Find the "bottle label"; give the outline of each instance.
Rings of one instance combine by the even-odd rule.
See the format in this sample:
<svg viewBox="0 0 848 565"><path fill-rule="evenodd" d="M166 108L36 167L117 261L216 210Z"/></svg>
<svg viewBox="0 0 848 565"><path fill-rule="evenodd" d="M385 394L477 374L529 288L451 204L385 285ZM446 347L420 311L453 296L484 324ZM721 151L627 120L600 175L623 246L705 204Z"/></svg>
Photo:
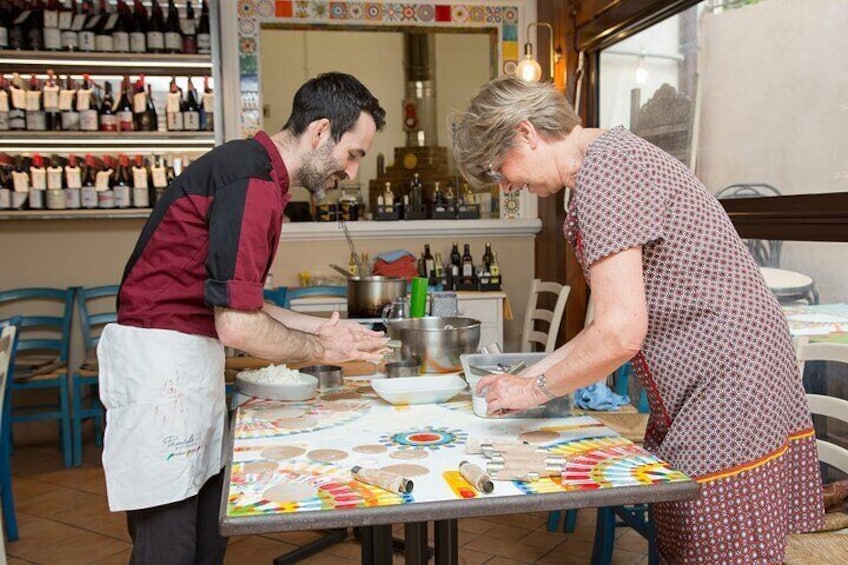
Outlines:
<svg viewBox="0 0 848 565"><path fill-rule="evenodd" d="M462 272L462 276L465 277L472 277L474 272L473 265L474 264L468 263L467 263L463 265Z"/></svg>
<svg viewBox="0 0 848 565"><path fill-rule="evenodd" d="M118 129L121 131L134 131L133 114L129 109L124 111L120 111L116 113L118 124Z"/></svg>
<svg viewBox="0 0 848 565"><path fill-rule="evenodd" d="M205 92L202 96L202 108L204 112L209 113L214 113L214 93L210 92Z"/></svg>
<svg viewBox="0 0 848 565"><path fill-rule="evenodd" d="M81 206L81 197L79 188L68 188L64 190L65 194L66 206L69 209L79 209Z"/></svg>
<svg viewBox="0 0 848 565"><path fill-rule="evenodd" d="M59 106L59 88L56 86L47 86L43 88L44 104L44 109L47 111L56 111Z"/></svg>
<svg viewBox="0 0 848 565"><path fill-rule="evenodd" d="M97 199L98 207L104 209L110 209L115 207L115 195L113 191L108 189L97 193Z"/></svg>
<svg viewBox="0 0 848 565"><path fill-rule="evenodd" d="M111 35L97 35L95 39L95 46L97 51L102 52L111 52L114 50L113 43L113 39Z"/></svg>
<svg viewBox="0 0 848 565"><path fill-rule="evenodd" d="M45 27L43 31L43 36L44 48L48 50L62 50L62 42L61 38L62 34L58 27Z"/></svg>
<svg viewBox="0 0 848 565"><path fill-rule="evenodd" d="M58 105L58 109L62 111L67 111L72 109L72 105L74 100L75 91L71 90L66 90L62 89L59 94Z"/></svg>
<svg viewBox="0 0 848 565"><path fill-rule="evenodd" d="M135 188L141 189L142 188L146 190L148 187L148 177L146 169L142 167L132 167L133 180L133 184Z"/></svg>
<svg viewBox="0 0 848 565"><path fill-rule="evenodd" d="M34 209L44 209L44 190L30 188L29 193L29 208Z"/></svg>
<svg viewBox="0 0 848 565"><path fill-rule="evenodd" d="M85 14L76 14L73 18L73 22L71 28L74 31L79 32L83 29L86 19Z"/></svg>
<svg viewBox="0 0 848 565"><path fill-rule="evenodd" d="M187 111L183 113L184 119L184 129L188 131L196 131L200 129L200 117L199 112L195 111Z"/></svg>
<svg viewBox="0 0 848 565"><path fill-rule="evenodd" d="M79 49L83 51L89 52L95 50L96 44L95 34L90 31L82 31L78 33L79 41Z"/></svg>
<svg viewBox="0 0 848 565"><path fill-rule="evenodd" d="M80 130L85 131L98 131L98 115L96 111L91 109L79 111L79 118Z"/></svg>
<svg viewBox="0 0 848 565"><path fill-rule="evenodd" d="M74 14L69 10L64 10L59 13L58 18L58 27L62 30L69 30L72 26L73 18Z"/></svg>
<svg viewBox="0 0 848 565"><path fill-rule="evenodd" d="M202 33L197 35L198 52L202 54L207 54L211 53L211 34Z"/></svg>
<svg viewBox="0 0 848 565"><path fill-rule="evenodd" d="M27 122L26 129L32 131L42 131L46 130L46 114L42 111L26 111L26 118Z"/></svg>
<svg viewBox="0 0 848 565"><path fill-rule="evenodd" d="M19 108L14 108L9 110L9 125L10 129L15 130L24 130L26 127L26 115L24 110Z"/></svg>
<svg viewBox="0 0 848 565"><path fill-rule="evenodd" d="M146 52L146 37L144 33L140 32L133 32L129 34L130 47L130 51L136 53L142 53Z"/></svg>
<svg viewBox="0 0 848 565"><path fill-rule="evenodd" d="M29 176L26 172L18 171L12 171L12 178L14 190L16 192L27 193L29 190Z"/></svg>
<svg viewBox="0 0 848 565"><path fill-rule="evenodd" d="M11 191L7 188L0 188L0 209L9 209L11 206Z"/></svg>
<svg viewBox="0 0 848 565"><path fill-rule="evenodd" d="M130 52L130 44L129 35L127 32L117 31L112 33L113 47L114 52Z"/></svg>
<svg viewBox="0 0 848 565"><path fill-rule="evenodd" d="M0 111L0 131L6 131L10 129L9 118L9 113L6 111Z"/></svg>
<svg viewBox="0 0 848 565"><path fill-rule="evenodd" d="M162 32L154 31L147 31L147 45L149 50L160 50L164 49L164 35Z"/></svg>
<svg viewBox="0 0 848 565"><path fill-rule="evenodd" d="M47 189L62 189L62 177L63 169L60 167L47 167Z"/></svg>
<svg viewBox="0 0 848 565"><path fill-rule="evenodd" d="M130 199L130 187L126 185L117 185L114 189L114 203L117 208L128 208L131 202Z"/></svg>
<svg viewBox="0 0 848 565"><path fill-rule="evenodd" d="M37 90L32 91L26 91L26 98L25 107L27 111L39 111L41 104L41 91Z"/></svg>
<svg viewBox="0 0 848 565"><path fill-rule="evenodd" d="M183 113L178 111L174 112L170 112L166 113L166 126L169 131L184 131L183 122Z"/></svg>
<svg viewBox="0 0 848 565"><path fill-rule="evenodd" d="M0 27L0 47L5 48L9 47L8 46L8 31L6 27Z"/></svg>
<svg viewBox="0 0 848 565"><path fill-rule="evenodd" d="M164 167L156 167L151 169L153 186L157 188L167 187L167 182L166 171Z"/></svg>
<svg viewBox="0 0 848 565"><path fill-rule="evenodd" d="M42 190L47 190L47 176L45 168L39 168L31 167L30 172L32 185L31 185L33 189Z"/></svg>
<svg viewBox="0 0 848 565"><path fill-rule="evenodd" d="M117 115L113 114L101 114L99 120L100 124L99 131L118 131L118 119Z"/></svg>
<svg viewBox="0 0 848 565"><path fill-rule="evenodd" d="M143 92L138 92L133 95L133 109L134 113L139 114L144 113L146 109L146 94Z"/></svg>
<svg viewBox="0 0 848 565"><path fill-rule="evenodd" d="M185 19L181 21L181 27L183 35L196 35L196 19Z"/></svg>
<svg viewBox="0 0 848 565"><path fill-rule="evenodd" d="M75 50L79 48L78 34L76 31L70 30L66 30L61 32L61 40L63 49L70 50Z"/></svg>
<svg viewBox="0 0 848 565"><path fill-rule="evenodd" d="M90 101L91 99L92 90L88 89L79 89L76 94L77 99L76 109L79 111L87 110L90 109L91 105Z"/></svg>
<svg viewBox="0 0 848 565"><path fill-rule="evenodd" d="M166 32L164 37L165 45L166 50L170 51L181 52L182 50L182 37L179 33L173 32Z"/></svg>
<svg viewBox="0 0 848 565"><path fill-rule="evenodd" d="M99 192L105 191L109 190L109 182L113 171L110 169L103 171L97 171L96 176L95 185L95 189Z"/></svg>
<svg viewBox="0 0 848 565"><path fill-rule="evenodd" d="M61 113L61 124L62 130L69 131L78 131L80 128L80 117L78 112L72 111L66 111Z"/></svg>
<svg viewBox="0 0 848 565"><path fill-rule="evenodd" d="M66 198L63 190L59 189L48 189L46 192L46 205L48 209L65 209L66 205Z"/></svg>
<svg viewBox="0 0 848 565"><path fill-rule="evenodd" d="M104 33L111 34L111 33L115 26L119 17L117 13L110 14L104 27Z"/></svg>
<svg viewBox="0 0 848 565"><path fill-rule="evenodd" d="M58 17L59 13L57 10L53 10L45 9L43 13L43 24L46 32L46 28L59 28L59 19Z"/></svg>
<svg viewBox="0 0 848 565"><path fill-rule="evenodd" d="M147 187L145 182L145 186L142 188L137 185L133 188L132 195L132 203L134 207L141 208L145 208L149 207L149 195Z"/></svg>
<svg viewBox="0 0 848 565"><path fill-rule="evenodd" d="M65 167L66 177L67 189L79 189L81 186L81 169L78 167Z"/></svg>
<svg viewBox="0 0 848 565"><path fill-rule="evenodd" d="M10 88L11 95L12 107L19 109L25 109L27 102L27 94L25 90L18 88Z"/></svg>
<svg viewBox="0 0 848 565"><path fill-rule="evenodd" d="M5 112L6 114L9 110L9 103L8 94L5 90L0 90L0 112Z"/></svg>

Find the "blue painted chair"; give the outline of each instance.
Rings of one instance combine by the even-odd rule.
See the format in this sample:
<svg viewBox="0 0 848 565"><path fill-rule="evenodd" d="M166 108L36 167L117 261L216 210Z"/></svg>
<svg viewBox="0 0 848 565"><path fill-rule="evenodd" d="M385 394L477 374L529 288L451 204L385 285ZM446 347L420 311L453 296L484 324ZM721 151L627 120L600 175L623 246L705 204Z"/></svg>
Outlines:
<svg viewBox="0 0 848 565"><path fill-rule="evenodd" d="M77 299L80 316L80 323L86 357L79 369L72 374L73 462L74 466L81 466L83 454L82 443L82 426L85 419L93 419L95 443L101 448L104 425L104 409L99 399L98 388L98 368L96 354L96 349L102 329L105 325L116 321L116 299L119 288L116 284L89 288L78 288Z"/></svg>
<svg viewBox="0 0 848 565"><path fill-rule="evenodd" d="M16 354L16 364L9 390L12 394L11 424L45 420L58 420L65 467L70 467L72 462L71 417L69 390L69 371L68 366L71 323L75 292L75 288L20 288L0 292L0 306L20 318L20 330ZM13 397L33 391L43 392L54 388L58 397L55 403L15 406Z"/></svg>
<svg viewBox="0 0 848 565"><path fill-rule="evenodd" d="M308 297L339 297L343 298L347 296L347 288L344 286L318 285L317 286L297 287L288 287L285 292L285 296L281 306L290 310L292 300Z"/></svg>
<svg viewBox="0 0 848 565"><path fill-rule="evenodd" d="M272 289L264 289L263 293L264 295L264 300L273 304L277 306L283 307L286 302L286 297L288 288L282 286Z"/></svg>
<svg viewBox="0 0 848 565"><path fill-rule="evenodd" d="M0 327L2 331L0 338L0 404L3 408L2 419L0 423L0 503L2 503L2 523L8 541L16 541L19 537L13 496L11 466L11 431L9 382L11 382L15 364L15 354L20 323L20 318L16 317L9 320L0 321Z"/></svg>

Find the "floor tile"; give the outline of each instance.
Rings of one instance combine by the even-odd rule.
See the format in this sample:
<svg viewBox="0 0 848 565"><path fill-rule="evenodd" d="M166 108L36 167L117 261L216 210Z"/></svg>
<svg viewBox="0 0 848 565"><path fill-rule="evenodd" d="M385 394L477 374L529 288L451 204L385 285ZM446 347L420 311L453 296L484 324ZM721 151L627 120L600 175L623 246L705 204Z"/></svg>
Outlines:
<svg viewBox="0 0 848 565"><path fill-rule="evenodd" d="M240 542L229 546L225 558L225 564L238 565L242 565L246 563L270 563L277 557L285 553L296 549L296 546L261 536L252 536Z"/></svg>
<svg viewBox="0 0 848 565"><path fill-rule="evenodd" d="M72 536L62 539L60 543L53 545L45 545L32 551L24 557L38 563L62 563L63 565L88 564L112 555L124 549L130 549L129 544L113 538L81 530L75 532Z"/></svg>

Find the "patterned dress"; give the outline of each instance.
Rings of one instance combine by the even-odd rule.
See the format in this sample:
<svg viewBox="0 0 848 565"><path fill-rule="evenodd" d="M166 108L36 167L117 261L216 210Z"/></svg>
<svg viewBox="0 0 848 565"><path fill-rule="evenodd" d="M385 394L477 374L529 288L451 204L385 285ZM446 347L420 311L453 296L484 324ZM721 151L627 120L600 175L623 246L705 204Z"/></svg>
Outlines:
<svg viewBox="0 0 848 565"><path fill-rule="evenodd" d="M813 429L785 317L766 286L758 268L717 200L683 164L620 126L603 134L589 146L579 172L564 229L591 286L588 267L603 257L641 245L648 314L648 332L641 351L631 362L641 385L647 390L651 412L644 446L701 483L699 499L655 505L658 547L664 562L694 564L782 564L786 534L814 530L824 524L821 485Z"/></svg>

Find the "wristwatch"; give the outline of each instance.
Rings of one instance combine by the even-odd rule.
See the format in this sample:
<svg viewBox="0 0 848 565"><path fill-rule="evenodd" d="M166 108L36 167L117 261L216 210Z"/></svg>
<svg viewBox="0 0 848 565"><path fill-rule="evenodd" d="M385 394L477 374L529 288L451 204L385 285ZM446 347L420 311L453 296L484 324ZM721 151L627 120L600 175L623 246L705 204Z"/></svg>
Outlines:
<svg viewBox="0 0 848 565"><path fill-rule="evenodd" d="M543 373L536 377L536 385L539 390L550 400L556 398L556 395L551 392L547 387L546 375Z"/></svg>

